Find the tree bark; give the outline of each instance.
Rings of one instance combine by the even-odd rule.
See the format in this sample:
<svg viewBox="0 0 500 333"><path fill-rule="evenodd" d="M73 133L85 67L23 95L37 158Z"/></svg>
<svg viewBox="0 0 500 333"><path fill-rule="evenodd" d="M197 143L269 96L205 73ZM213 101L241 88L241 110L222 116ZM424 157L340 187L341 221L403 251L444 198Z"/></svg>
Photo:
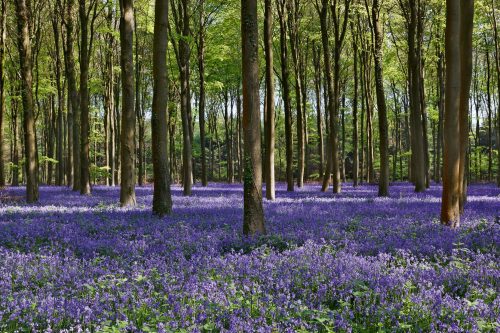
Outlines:
<svg viewBox="0 0 500 333"><path fill-rule="evenodd" d="M3 132L4 123L3 125L4 115L6 111L5 102L5 89L4 66L4 57L6 41L6 21L7 7L6 9L7 0L1 0L0 9L0 188L5 186L5 174L4 157Z"/></svg>
<svg viewBox="0 0 500 333"><path fill-rule="evenodd" d="M354 27L354 23L352 21L351 24L352 42L354 61L353 66L354 84L354 88L352 104L353 120L352 119L353 133L353 169L352 173L353 181L353 186L356 187L359 183L358 179L359 173L359 155L358 122L358 61L358 53L357 38Z"/></svg>
<svg viewBox="0 0 500 333"><path fill-rule="evenodd" d="M285 121L285 137L286 159L286 171L287 191L294 191L293 174L293 154L292 119L290 100L289 73L288 64L288 50L286 32L287 32L286 15L286 0L279 0L277 5L280 28L280 48L281 70L282 96L284 105Z"/></svg>
<svg viewBox="0 0 500 333"><path fill-rule="evenodd" d="M22 99L24 112L24 131L26 186L26 197L28 203L33 203L39 201L38 180L38 170L37 151L35 135L35 123L32 84L32 77L31 48L29 28L30 16L30 5L29 0L20 0L15 2L17 18L17 24L19 57L21 70L21 75Z"/></svg>
<svg viewBox="0 0 500 333"><path fill-rule="evenodd" d="M142 107L141 94L142 85L141 87L142 79L141 75L142 65L142 61L139 55L140 46L139 42L137 24L134 25L135 39L135 111L138 130L137 158L138 174L138 186L144 186L145 176L144 170L145 168L144 164L145 146L145 132L144 116L145 109L144 111ZM135 16L135 9L134 14Z"/></svg>
<svg viewBox="0 0 500 333"><path fill-rule="evenodd" d="M272 22L273 24L272 5L272 0L265 0L264 40L264 44L266 64L266 77L265 81L266 85L266 121L265 136L266 158L265 164L267 172L266 175L266 198L269 200L275 200L275 168L274 164L275 146L275 119L274 96L273 47Z"/></svg>
<svg viewBox="0 0 500 333"><path fill-rule="evenodd" d="M89 139L90 131L89 108L89 90L88 86L89 66L90 59L89 54L88 25L89 17L89 13L87 13L86 2L85 0L79 0L80 35L80 139L80 145L79 149L80 155L80 182L79 187L81 195L90 195L91 191L90 184L90 163L89 159L90 145ZM76 158L74 164L78 164ZM77 132L76 127L75 128L75 132ZM74 139L76 143L78 140ZM75 184L77 183L75 177Z"/></svg>
<svg viewBox="0 0 500 333"><path fill-rule="evenodd" d="M120 152L121 158L121 173L120 202L122 207L127 206L134 206L136 203L135 190L135 163L134 159L135 151L135 120L136 120L134 108L134 74L133 51L133 41L134 21L133 0L120 0L120 8L121 12L120 25L121 60L122 84L122 97L121 148Z"/></svg>
<svg viewBox="0 0 500 333"><path fill-rule="evenodd" d="M67 172L68 186L77 191L80 185L80 163L79 126L80 122L79 119L80 115L78 101L78 93L76 85L76 80L74 54L73 46L74 42L73 29L74 26L73 15L74 0L67 0L63 22L65 29L66 41L64 49L64 54L65 68L67 83L68 94L67 107L68 111L67 120L68 125L67 138L68 157L67 162Z"/></svg>
<svg viewBox="0 0 500 333"><path fill-rule="evenodd" d="M233 159L232 154L232 141L231 139L232 135L230 129L229 101L229 92L226 90L224 93L224 121L225 131L226 157L227 183L234 183L233 167L232 163Z"/></svg>
<svg viewBox="0 0 500 333"><path fill-rule="evenodd" d="M241 0L242 53L243 95L243 116L244 150L244 218L243 231L245 235L266 234L262 202L262 177L260 119L258 49L257 0Z"/></svg>
<svg viewBox="0 0 500 333"><path fill-rule="evenodd" d="M465 166L468 136L468 105L471 75L472 53L473 0L462 1L458 0L447 0L446 7L446 31L445 44L447 65L446 70L445 112L444 127L443 194L442 200L441 219L442 223L454 228L460 226L460 215L463 207L465 190L464 185Z"/></svg>
<svg viewBox="0 0 500 333"><path fill-rule="evenodd" d="M378 196L385 197L389 195L389 156L388 147L389 143L388 136L388 130L387 112L383 82L382 48L383 44L383 33L380 21L380 4L378 0L373 0L372 9L372 19L375 45L374 46L375 76L376 94L379 119L380 153L380 170L379 189Z"/></svg>
<svg viewBox="0 0 500 333"><path fill-rule="evenodd" d="M160 217L171 213L172 207L172 203L170 187L170 174L168 156L168 149L169 145L168 138L167 122L168 116L168 91L167 68L166 60L167 56L168 36L168 0L156 0L155 11L154 36L153 47L153 96L152 117L151 121L152 131L153 166L154 174L153 212Z"/></svg>
<svg viewBox="0 0 500 333"><path fill-rule="evenodd" d="M419 48L421 44L417 39L419 35L417 32L418 16L419 12L418 7L417 0L410 0L409 3L410 16L408 24L408 68L410 96L411 140L411 172L412 180L415 185L415 192L422 192L426 190L425 175L424 142L422 123L420 70L421 64Z"/></svg>
<svg viewBox="0 0 500 333"><path fill-rule="evenodd" d="M324 150L323 127L323 118L321 108L321 59L320 61L321 54L320 47L316 47L316 45L313 45L313 58L314 68L315 76L314 74L315 86L316 106L317 128L318 142L317 146L318 154L320 158L319 165L319 175L318 177L320 180L323 176L324 170Z"/></svg>
<svg viewBox="0 0 500 333"><path fill-rule="evenodd" d="M460 94L460 156L460 179L461 183L460 190L460 214L463 213L465 204L467 199L467 174L469 138L469 104L472 73L472 41L474 10L474 0L461 0L460 50L461 72L460 85L461 89Z"/></svg>
<svg viewBox="0 0 500 333"><path fill-rule="evenodd" d="M299 18L301 14L299 10L300 0L287 0L288 24L288 31L290 43L295 82L295 99L297 118L296 122L297 144L297 152L298 156L297 167L297 185L299 188L303 188L305 165L305 150L304 143L305 139L304 134L304 111L302 107L302 101L304 97L302 94L302 87L303 83L300 76L301 68L301 64L299 58L300 41L299 32Z"/></svg>
<svg viewBox="0 0 500 333"><path fill-rule="evenodd" d="M443 58L444 56L442 50L438 50L438 64L437 68L438 76L438 94L439 92L438 109L439 113L437 137L437 151L436 155L437 159L437 166L435 176L435 182L440 183L441 179L442 163L441 164L442 159L443 135L443 125L445 101L444 91L445 91L444 71Z"/></svg>
<svg viewBox="0 0 500 333"><path fill-rule="evenodd" d="M57 166L56 185L61 186L64 182L64 163L63 154L64 150L63 133L63 129L64 125L63 120L63 88L61 82L61 65L59 31L60 26L58 18L56 13L54 13L53 24L54 39L55 53L55 58L56 66L55 70L57 93L57 138L56 142L57 150L56 154L58 163Z"/></svg>
<svg viewBox="0 0 500 333"><path fill-rule="evenodd" d="M204 187L208 185L207 173L206 158L205 117L206 98L205 79L205 55L206 51L205 42L205 23L204 4L204 0L199 0L200 12L200 20L198 38L198 66L200 91L199 102L199 117L201 160L201 182Z"/></svg>

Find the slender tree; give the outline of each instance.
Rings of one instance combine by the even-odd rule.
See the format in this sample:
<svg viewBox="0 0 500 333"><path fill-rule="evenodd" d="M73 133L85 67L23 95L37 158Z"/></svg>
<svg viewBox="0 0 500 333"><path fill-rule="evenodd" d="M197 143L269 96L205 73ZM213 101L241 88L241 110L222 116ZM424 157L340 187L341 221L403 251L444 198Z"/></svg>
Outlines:
<svg viewBox="0 0 500 333"><path fill-rule="evenodd" d="M1 0L0 7L0 187L5 186L5 177L4 160L3 137L3 126L4 115L6 111L5 102L5 90L4 67L4 58L6 39L6 28L7 10L6 6L7 0Z"/></svg>
<svg viewBox="0 0 500 333"><path fill-rule="evenodd" d="M29 24L30 20L30 5L29 0L20 0L15 2L17 18L17 25L19 57L21 70L22 101L24 112L24 139L25 155L26 191L27 202L32 203L37 202L39 198L38 185L38 166L36 140L35 133L36 133L32 84L32 59Z"/></svg>
<svg viewBox="0 0 500 333"><path fill-rule="evenodd" d="M374 34L374 50L373 48L375 65L375 82L378 113L379 117L380 157L380 170L379 189L378 196L389 196L389 146L387 112L385 97L383 77L383 61L382 57L383 35L382 27L380 21L380 4L379 0L373 0L372 9L372 30Z"/></svg>
<svg viewBox="0 0 500 333"><path fill-rule="evenodd" d="M244 145L244 218L243 231L245 235L263 234L266 233L262 202L262 172L261 151L259 85L258 42L257 0L241 0L242 69L243 89L243 123Z"/></svg>
<svg viewBox="0 0 500 333"><path fill-rule="evenodd" d="M166 63L168 39L168 0L155 0L155 14L153 52L153 96L152 117L151 121L152 131L153 164L154 174L153 212L159 216L171 213L172 207L172 203L170 187L170 174L168 156L168 138L167 121L168 117L167 113L168 93L167 68Z"/></svg>
<svg viewBox="0 0 500 333"><path fill-rule="evenodd" d="M469 136L469 104L471 84L472 74L472 39L473 29L474 7L474 0L461 0L460 23L460 75L460 111L459 115L460 129L460 170L459 174L460 180L460 200L459 202L460 214L464 212L464 207L467 197L467 177L466 173L468 156L467 157Z"/></svg>
<svg viewBox="0 0 500 333"><path fill-rule="evenodd" d="M191 102L190 73L190 62L191 48L189 42L191 37L190 16L190 12L191 0L171 0L173 20L175 24L175 32L178 37L174 36L173 31L169 31L172 38L172 42L179 70L181 107L183 150L182 158L183 164L182 171L183 194L187 196L191 195L193 179L193 167L192 148L193 134L192 125Z"/></svg>
<svg viewBox="0 0 500 333"><path fill-rule="evenodd" d="M134 107L134 77L133 44L134 18L133 0L120 0L120 8L121 12L120 23L121 64L122 81L122 100L121 143L121 175L120 202L122 206L130 206L136 204L135 191L135 162L134 158L135 152L135 127L136 119Z"/></svg>
<svg viewBox="0 0 500 333"><path fill-rule="evenodd" d="M88 85L89 77L90 53L93 36L93 29L89 32L89 22L92 11L96 9L96 4L93 0L87 9L86 0L79 0L80 37L80 122L79 126L80 134L79 140L75 137L74 142L80 141L79 154L80 178L79 176L80 183L79 187L81 195L88 195L91 193L90 180L90 162L89 158L90 148L90 143L89 139L90 133L89 104L89 89ZM96 16L95 11L92 20L92 27ZM75 125L74 131L77 132L78 130ZM75 165L78 164L75 158Z"/></svg>
<svg viewBox="0 0 500 333"><path fill-rule="evenodd" d="M272 24L273 19L272 10L272 0L265 0L264 40L264 44L266 61L266 122L265 135L266 157L266 198L269 200L275 200L275 168L274 164L275 146L275 120L274 97L273 47Z"/></svg>
<svg viewBox="0 0 500 333"><path fill-rule="evenodd" d="M199 7L200 15L197 47L198 55L199 90L199 106L198 104L199 114L200 140L201 156L201 178L202 186L208 186L206 159L206 145L205 122L206 95L205 80L205 73L206 35L205 4L205 0L199 0Z"/></svg>
<svg viewBox="0 0 500 333"><path fill-rule="evenodd" d="M292 122L292 118L290 96L289 72L288 63L289 60L288 55L287 31L286 8L286 0L278 0L277 11L279 19L280 31L280 51L281 73L282 99L283 99L285 118L285 139L286 161L286 173L287 191L294 191L293 174L293 143Z"/></svg>
<svg viewBox="0 0 500 333"><path fill-rule="evenodd" d="M354 93L352 103L352 107L353 117L352 121L353 131L353 169L352 173L353 181L353 186L358 186L359 166L359 155L358 122L358 56L357 35L355 31L354 24L351 20L350 26L351 28L352 42L354 61L353 60L354 88Z"/></svg>

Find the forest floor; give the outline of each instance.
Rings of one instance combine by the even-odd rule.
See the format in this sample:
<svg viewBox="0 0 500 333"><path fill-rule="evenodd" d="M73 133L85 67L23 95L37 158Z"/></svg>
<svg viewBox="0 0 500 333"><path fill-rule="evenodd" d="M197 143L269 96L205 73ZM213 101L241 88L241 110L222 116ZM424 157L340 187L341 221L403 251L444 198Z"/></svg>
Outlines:
<svg viewBox="0 0 500 333"><path fill-rule="evenodd" d="M0 332L121 332L449 332L494 332L500 330L500 189L490 185L471 185L461 228L456 231L439 225L441 188L435 184L424 194L415 194L408 183L391 184L391 198L376 198L377 187L364 185L356 188L345 184L342 194L321 193L319 186L309 185L292 193L286 193L284 185L278 185L275 202L264 202L268 236L252 239L242 238L242 188L238 185L211 184L208 188L194 187L193 197L182 197L181 187L173 187L174 213L160 220L151 215L152 188L137 187L138 206L130 210L118 207L119 188L94 187L91 197L82 197L66 188L41 187L39 205L28 205L18 202L0 204ZM24 188L9 188L3 191L12 197L24 195Z"/></svg>

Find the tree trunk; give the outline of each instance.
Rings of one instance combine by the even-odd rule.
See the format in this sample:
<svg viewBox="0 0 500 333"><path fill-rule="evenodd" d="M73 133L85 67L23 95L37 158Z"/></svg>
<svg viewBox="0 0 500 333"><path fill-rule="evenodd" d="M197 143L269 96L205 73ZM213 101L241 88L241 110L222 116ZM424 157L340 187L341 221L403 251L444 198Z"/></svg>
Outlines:
<svg viewBox="0 0 500 333"><path fill-rule="evenodd" d="M337 166L337 168L333 167L334 179L340 178L339 174L337 175L338 171L338 153L336 135L336 123L334 115L336 102L332 76L332 68L330 58L330 46L329 42L327 18L328 15L327 0L322 0L322 4L321 8L316 8L320 17L321 33L324 61L324 69L327 86L326 85L327 90L326 93L328 97L327 109L327 113L329 117L328 128L329 126L329 136L328 140L329 144L327 150L329 153L327 160L327 165L323 179L322 190L324 193L328 188L332 170L332 163ZM334 187L334 193L336 192L335 185Z"/></svg>
<svg viewBox="0 0 500 333"><path fill-rule="evenodd" d="M244 157L244 218L243 231L245 235L266 234L262 202L262 177L260 119L258 52L258 43L257 0L241 0L242 44L243 106Z"/></svg>
<svg viewBox="0 0 500 333"><path fill-rule="evenodd" d="M444 78L443 53L440 49L438 52L438 66L437 70L438 74L438 95L439 93L438 106L439 116L438 120L437 143L437 151L436 155L437 159L437 166L435 176L435 182L440 183L441 179L442 164L441 162L443 142L443 130L444 108L445 97L444 95L445 85Z"/></svg>
<svg viewBox="0 0 500 333"><path fill-rule="evenodd" d="M242 103L240 89L238 86L237 97L237 116L238 120L237 123L238 131L237 129L238 136L237 134L238 140L237 146L238 152L238 166L239 182L242 183L243 181L243 152L242 141L243 133L242 110Z"/></svg>
<svg viewBox="0 0 500 333"><path fill-rule="evenodd" d="M297 133L297 152L298 156L297 167L297 185L300 189L303 187L305 164L304 133L303 126L304 128L304 119L302 105L302 100L305 96L302 96L302 82L300 74L301 70L301 65L299 59L299 53L300 43L298 30L300 13L299 8L300 5L299 0L287 0L288 24L288 31L291 49L291 50L295 81L295 99L297 115L296 127Z"/></svg>
<svg viewBox="0 0 500 333"><path fill-rule="evenodd" d="M179 0L176 7L176 2L172 0L172 8L178 36L176 55L179 69L181 108L183 146L182 159L183 163L182 170L183 175L182 179L184 196L190 196L192 191L193 173L192 140L193 140L191 108L190 75L190 46L188 40L191 36L190 22L190 18L188 9L190 5L190 0Z"/></svg>
<svg viewBox="0 0 500 333"><path fill-rule="evenodd" d="M324 173L323 169L324 167L324 148L323 141L324 143L323 134L323 118L321 108L321 59L320 61L321 54L320 47L316 47L314 44L313 49L313 53L314 73L316 105L317 128L318 142L317 148L320 159L319 164L319 174L318 178L321 179Z"/></svg>
<svg viewBox="0 0 500 333"><path fill-rule="evenodd" d="M143 187L144 183L144 160L145 150L144 152L145 145L144 110L142 109L141 98L141 79L142 81L141 72L142 66L140 57L139 56L139 52L140 48L138 34L137 24L134 25L135 37L135 111L138 130L137 158L138 170L138 185ZM135 16L135 9L134 14Z"/></svg>
<svg viewBox="0 0 500 333"><path fill-rule="evenodd" d="M30 44L29 24L30 20L29 14L30 12L30 5L28 0L15 1L17 17L18 46L21 71L22 96L24 119L25 168L26 172L26 195L28 203L32 203L37 202L39 198L38 185L38 174L37 151L35 135L35 123L33 99L32 84L31 42Z"/></svg>
<svg viewBox="0 0 500 333"><path fill-rule="evenodd" d="M204 0L200 0L199 4L200 8L200 20L198 38L198 66L200 91L199 102L199 116L200 138L201 160L201 182L204 187L208 185L206 159L206 149L205 126L205 109L206 103L205 80L205 55L206 51L205 44L205 23L204 4Z"/></svg>
<svg viewBox="0 0 500 333"><path fill-rule="evenodd" d="M121 148L120 152L121 158L121 173L120 202L122 207L127 206L133 206L136 204L135 189L135 165L134 161L135 149L135 121L136 119L134 109L134 79L133 46L134 17L133 4L133 0L120 0L120 8L121 12L120 25L121 60L122 86L122 105L121 138Z"/></svg>
<svg viewBox="0 0 500 333"><path fill-rule="evenodd" d="M487 88L487 106L488 114L487 112L488 134L488 182L492 182L492 169L493 161L492 154L493 150L492 135L493 128L492 113L491 90L490 55L488 48L486 48L486 68L485 68L487 76L486 84Z"/></svg>
<svg viewBox="0 0 500 333"><path fill-rule="evenodd" d="M229 103L229 94L227 90L224 93L224 119L225 133L226 157L227 183L233 183L234 179L232 161L232 147L230 127Z"/></svg>
<svg viewBox="0 0 500 333"><path fill-rule="evenodd" d="M375 75L375 80L378 112L379 118L380 153L380 169L379 190L378 195L384 197L389 195L389 157L388 146L389 142L388 137L388 129L387 112L383 82L383 69L382 60L383 33L380 21L380 4L378 0L373 0L372 11L373 30L375 43L374 47Z"/></svg>
<svg viewBox="0 0 500 333"><path fill-rule="evenodd" d="M411 148L412 152L411 159L411 174L415 187L415 192L422 192L426 190L425 177L424 143L422 123L421 97L420 68L421 64L420 57L420 48L421 43L416 39L420 37L417 32L418 16L419 12L417 2L418 0L409 0L410 19L408 25L408 79L410 91L411 143Z"/></svg>
<svg viewBox="0 0 500 333"><path fill-rule="evenodd" d="M272 5L272 0L265 0L264 40L264 44L266 64L266 76L265 80L266 84L266 117L265 138L266 162L265 160L266 171L266 198L269 200L275 200L275 168L274 164L275 146L275 119L274 96L273 47L272 22L273 24Z"/></svg>
<svg viewBox="0 0 500 333"><path fill-rule="evenodd" d="M79 188L82 195L88 195L91 193L90 182L90 163L89 158L90 144L89 139L90 131L89 108L89 91L88 87L89 65L89 60L88 26L89 16L87 12L85 0L79 0L80 34L80 141L80 184Z"/></svg>
<svg viewBox="0 0 500 333"><path fill-rule="evenodd" d="M446 36L445 40L446 58L447 63L446 70L444 141L443 191L441 217L442 223L455 228L460 225L460 216L464 201L464 180L466 161L465 154L467 149L468 131L468 107L472 62L472 45L473 1L447 0Z"/></svg>
<svg viewBox="0 0 500 333"><path fill-rule="evenodd" d="M78 101L78 93L76 83L75 64L73 50L74 39L73 32L73 12L74 0L68 0L66 3L66 12L64 16L64 23L66 34L66 44L64 50L64 55L68 94L67 107L68 111L67 120L68 125L67 142L68 151L67 168L67 172L68 186L77 191L80 185L80 165L79 126L79 117L80 117Z"/></svg>
<svg viewBox="0 0 500 333"><path fill-rule="evenodd" d="M167 113L168 95L167 64L166 65L168 38L168 0L156 0L155 11L154 36L153 47L153 96L152 117L151 121L152 131L153 166L154 174L153 212L160 217L171 213L172 207L172 203L170 187L170 174L168 156L168 138L167 121L168 117Z"/></svg>
<svg viewBox="0 0 500 333"><path fill-rule="evenodd" d="M282 96L284 105L285 121L285 137L286 159L286 171L287 191L294 191L293 174L293 148L292 125L292 116L290 102L289 72L288 65L288 50L286 32L287 32L286 23L286 0L279 0L277 5L280 28L280 48L281 70Z"/></svg>
<svg viewBox="0 0 500 333"><path fill-rule="evenodd" d="M359 164L359 151L358 128L358 67L357 63L358 59L358 52L357 39L354 28L354 24L351 22L352 43L354 60L353 66L354 84L354 93L352 102L353 118L352 122L353 130L353 168L352 172L353 184L354 187L358 186Z"/></svg>
<svg viewBox="0 0 500 333"><path fill-rule="evenodd" d="M496 19L494 2L492 0L492 17L494 32L495 54L495 62L497 78L497 87L498 101L500 101L500 51L498 29ZM497 186L500 186L500 102L497 106L497 151L498 149L497 158Z"/></svg>
<svg viewBox="0 0 500 333"><path fill-rule="evenodd" d="M474 9L474 0L461 0L460 41L461 80L460 87L461 87L460 96L460 173L459 177L461 182L460 191L460 214L463 213L467 197L467 174L469 138L469 105L472 71L472 41Z"/></svg>
<svg viewBox="0 0 500 333"><path fill-rule="evenodd" d="M63 185L64 181L64 163L63 154L64 150L63 139L63 129L64 125L63 120L63 88L61 82L61 59L60 55L59 32L60 27L58 18L56 13L54 13L53 23L54 41L56 62L55 75L57 91L57 134L56 132L57 137L56 144L57 150L56 154L58 163L57 166L56 183L57 187Z"/></svg>
<svg viewBox="0 0 500 333"><path fill-rule="evenodd" d="M5 186L5 174L4 157L3 134L3 126L4 115L6 111L5 102L5 92L4 69L4 55L6 42L6 6L7 0L1 0L0 17L0 188Z"/></svg>

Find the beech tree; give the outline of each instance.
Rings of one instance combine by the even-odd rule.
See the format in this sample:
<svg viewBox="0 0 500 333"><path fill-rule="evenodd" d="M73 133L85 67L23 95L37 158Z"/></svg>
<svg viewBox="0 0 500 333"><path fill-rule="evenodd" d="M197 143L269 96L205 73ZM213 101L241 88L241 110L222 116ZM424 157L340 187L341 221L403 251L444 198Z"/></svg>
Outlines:
<svg viewBox="0 0 500 333"><path fill-rule="evenodd" d="M172 202L170 188L170 174L168 156L168 138L167 121L168 117L167 112L168 95L167 66L166 62L167 56L168 34L168 0L155 0L155 7L154 39L153 46L153 94L152 117L151 121L152 129L152 140L154 179L153 208L153 212L159 216L170 214L172 209Z"/></svg>
<svg viewBox="0 0 500 333"><path fill-rule="evenodd" d="M121 11L120 28L121 60L122 78L122 111L121 134L121 181L120 202L122 206L136 205L135 190L135 133L136 117L134 107L134 73L133 50L134 15L133 0L120 0L120 9Z"/></svg>
<svg viewBox="0 0 500 333"><path fill-rule="evenodd" d="M18 45L21 74L22 99L24 122L23 120L24 138L25 165L26 179L26 197L28 203L33 203L39 201L38 176L38 166L36 140L36 136L32 82L32 59L29 24L30 20L30 4L29 0L15 0L17 21Z"/></svg>
<svg viewBox="0 0 500 333"><path fill-rule="evenodd" d="M387 110L385 98L382 56L383 33L380 21L380 4L379 0L373 0L371 15L371 26L374 38L374 44L373 48L375 67L375 82L378 113L379 117L380 153L380 170L379 189L378 196L389 196L389 142L388 131Z"/></svg>
<svg viewBox="0 0 500 333"><path fill-rule="evenodd" d="M265 145L266 149L265 159L266 179L266 198L269 200L275 200L275 160L274 156L275 152L275 117L274 96L275 92L274 87L273 49L273 26L272 21L273 17L272 12L272 4L271 0L265 0L264 40L266 63L266 101L265 99L266 107Z"/></svg>
<svg viewBox="0 0 500 333"><path fill-rule="evenodd" d="M6 111L5 102L5 89L4 66L5 43L6 37L6 17L7 12L6 5L7 0L1 0L0 7L0 187L5 186L5 167L3 157L4 153L3 144L3 137L4 115Z"/></svg>
<svg viewBox="0 0 500 333"><path fill-rule="evenodd" d="M262 172L261 151L259 86L258 43L257 0L241 0L241 7L242 62L243 100L243 123L244 145L244 218L243 231L245 235L266 234L262 202Z"/></svg>
<svg viewBox="0 0 500 333"><path fill-rule="evenodd" d="M441 222L456 229L460 224L460 215L463 208L465 194L465 164L469 131L468 114L469 93L471 77L472 54L472 37L473 21L474 5L473 0L446 0L446 24L445 49L447 65L446 70L445 116L444 123L443 192L442 198Z"/></svg>

